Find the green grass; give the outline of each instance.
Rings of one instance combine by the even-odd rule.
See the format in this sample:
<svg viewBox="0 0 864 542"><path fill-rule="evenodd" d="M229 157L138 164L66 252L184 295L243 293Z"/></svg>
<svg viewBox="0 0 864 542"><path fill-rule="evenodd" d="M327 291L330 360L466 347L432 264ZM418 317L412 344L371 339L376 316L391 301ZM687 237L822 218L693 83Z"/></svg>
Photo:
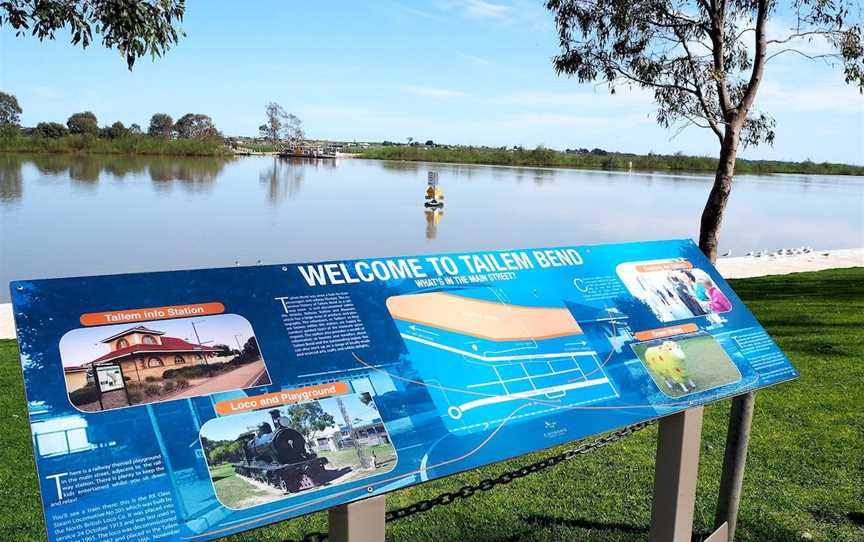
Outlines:
<svg viewBox="0 0 864 542"><path fill-rule="evenodd" d="M129 135L113 139L98 138L91 135L70 135L58 138L50 138L20 135L9 137L0 137L0 152L70 153L77 154L161 155L186 156L223 156L232 154L219 137L214 137L199 139L164 139L143 135Z"/></svg>
<svg viewBox="0 0 864 542"><path fill-rule="evenodd" d="M864 540L864 459L864 362L864 268L733 281L734 287L802 373L798 380L759 392L739 523L738 541L799 541L805 531L816 541L849 542ZM487 541L645 541L650 517L656 427L586 456L462 501L388 525L388 539L398 541L482 540ZM0 342L0 382L6 391L0 398L6 420L0 454L0 496L4 512L0 519L0 540L19 542L44 537L14 341ZM706 533L712 524L727 422L728 400L706 408L695 526L699 533ZM389 494L388 507L399 507L542 458L558 450L550 450ZM326 514L318 513L225 539L231 542L277 542L326 527Z"/></svg>
<svg viewBox="0 0 864 542"><path fill-rule="evenodd" d="M360 158L374 159L476 164L545 167L561 167L616 170L626 170L630 168L649 171L699 171L712 172L716 171L717 159L713 157L657 154L641 155L619 153L595 154L585 154L569 153L542 148L517 150L466 146L455 148L434 147L429 148L400 145L372 147L359 153ZM826 163L815 163L809 160L801 162L788 162L738 159L736 163L736 173L786 173L852 175L864 175L864 167L844 164Z"/></svg>
<svg viewBox="0 0 864 542"><path fill-rule="evenodd" d="M687 370L687 375L697 387L685 391L679 387L674 379L669 380L673 387L666 386L664 375L655 373L649 365L645 363L645 352L650 346L646 344L637 344L632 346L633 351L643 363L657 386L667 396L675 398L688 394L715 388L740 380L741 374L732 361L716 340L709 335L698 335L681 340L675 340L686 356L685 366ZM652 341L652 345L659 345L662 341Z"/></svg>
<svg viewBox="0 0 864 542"><path fill-rule="evenodd" d="M214 481L214 486L218 495L219 500L225 505L232 508L245 508L248 504L244 506L242 502L251 498L255 498L259 497L272 499L271 494L237 475L230 464L225 463L211 469L210 471Z"/></svg>

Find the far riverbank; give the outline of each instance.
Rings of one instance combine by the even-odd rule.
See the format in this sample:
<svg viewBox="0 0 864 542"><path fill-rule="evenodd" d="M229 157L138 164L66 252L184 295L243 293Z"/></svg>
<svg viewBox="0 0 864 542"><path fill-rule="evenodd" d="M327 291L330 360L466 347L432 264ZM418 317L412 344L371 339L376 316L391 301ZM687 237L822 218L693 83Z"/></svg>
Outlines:
<svg viewBox="0 0 864 542"><path fill-rule="evenodd" d="M718 159L709 157L687 156L682 154L666 155L651 154L645 155L607 152L600 149L563 152L539 147L535 149L470 147L422 146L395 145L372 147L360 151L357 157L368 159L490 165L616 170L690 172L715 172ZM852 175L864 175L864 166L830 163L817 163L807 160L800 162L792 162L757 160L747 160L739 158L736 163L736 173L773 174Z"/></svg>

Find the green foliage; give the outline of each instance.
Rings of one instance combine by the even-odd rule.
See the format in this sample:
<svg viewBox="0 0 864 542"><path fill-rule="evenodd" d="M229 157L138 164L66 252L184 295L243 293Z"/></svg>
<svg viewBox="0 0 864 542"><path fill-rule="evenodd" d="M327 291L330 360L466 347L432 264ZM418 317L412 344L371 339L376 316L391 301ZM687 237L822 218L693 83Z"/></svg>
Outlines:
<svg viewBox="0 0 864 542"><path fill-rule="evenodd" d="M0 91L0 133L3 133L16 131L20 124L20 116L22 110L15 96L4 92Z"/></svg>
<svg viewBox="0 0 864 542"><path fill-rule="evenodd" d="M238 462L243 459L242 446L241 441L221 441L215 445L211 451L207 454L209 465L217 465L221 463Z"/></svg>
<svg viewBox="0 0 864 542"><path fill-rule="evenodd" d="M55 122L39 122L34 131L34 135L54 139L63 137L69 134L69 130L65 125Z"/></svg>
<svg viewBox="0 0 864 542"><path fill-rule="evenodd" d="M89 134L94 135L98 134L99 130L95 114L89 111L81 112L71 115L67 121L67 126L71 134Z"/></svg>
<svg viewBox="0 0 864 542"><path fill-rule="evenodd" d="M320 431L335 424L335 419L323 409L319 402L313 401L304 403L296 404L288 406L285 410L286 416L289 420L288 425L298 431L306 438L314 431Z"/></svg>
<svg viewBox="0 0 864 542"><path fill-rule="evenodd" d="M172 137L174 130L174 123L172 118L170 115L163 113L155 113L151 118L148 129L148 135L167 139Z"/></svg>
<svg viewBox="0 0 864 542"><path fill-rule="evenodd" d="M174 126L177 136L181 138L204 138L218 135L218 131L215 126L212 120L208 115L188 113L178 119Z"/></svg>
<svg viewBox="0 0 864 542"><path fill-rule="evenodd" d="M503 148L469 147L448 148L444 147L427 148L414 146L383 146L370 148L360 153L361 158L388 160L419 161L541 167L563 167L592 169L625 170L629 169L655 171L716 171L717 158L686 156L681 154L669 155L638 155L608 152L601 149L570 151L563 152L540 148L532 150ZM801 162L759 161L738 159L735 173L791 173L847 175L864 175L864 167L844 164Z"/></svg>
<svg viewBox="0 0 864 542"><path fill-rule="evenodd" d="M17 36L24 35L27 30L39 40L54 39L56 32L68 32L72 44L86 48L92 43L94 32L101 35L101 44L107 48L115 48L123 55L130 71L137 59L145 55L155 57L163 55L170 47L177 43L179 36L174 26L181 22L185 9L185 0L89 0L85 2L17 0L5 0L0 3L0 29L5 25L11 26Z"/></svg>
<svg viewBox="0 0 864 542"><path fill-rule="evenodd" d="M77 134L54 137L43 137L38 133L33 136L16 135L0 139L0 151L16 152L109 154L148 155L203 156L221 156L231 154L219 137L213 137L198 139L166 139L130 133L115 139L98 138L92 134Z"/></svg>
<svg viewBox="0 0 864 542"><path fill-rule="evenodd" d="M107 137L109 139L116 139L124 136L128 134L128 130L121 121L117 121L109 127L103 129L104 137Z"/></svg>
<svg viewBox="0 0 864 542"><path fill-rule="evenodd" d="M75 405L82 405L94 402L100 398L95 383L89 383L81 388L73 391L69 393L70 401Z"/></svg>

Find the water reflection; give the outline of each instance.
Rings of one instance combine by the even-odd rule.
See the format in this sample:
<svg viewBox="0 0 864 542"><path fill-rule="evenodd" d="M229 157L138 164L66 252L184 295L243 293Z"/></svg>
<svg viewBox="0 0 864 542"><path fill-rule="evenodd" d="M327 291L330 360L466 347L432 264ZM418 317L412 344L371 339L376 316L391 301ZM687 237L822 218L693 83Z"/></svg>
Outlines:
<svg viewBox="0 0 864 542"><path fill-rule="evenodd" d="M443 208L425 208L424 210L426 225L425 234L426 240L434 240L437 238L438 230L438 226L443 218L444 212Z"/></svg>
<svg viewBox="0 0 864 542"><path fill-rule="evenodd" d="M274 206L286 199L293 199L298 196L304 177L305 168L302 160L274 157L270 166L264 168L259 175L259 182L267 185L269 203Z"/></svg>
<svg viewBox="0 0 864 542"><path fill-rule="evenodd" d="M15 159L13 155L5 154L0 153L0 202L7 203L15 202L21 198L23 193L23 184L22 165L20 161Z"/></svg>
<svg viewBox="0 0 864 542"><path fill-rule="evenodd" d="M480 166L476 165L358 160L291 160L263 156L234 159L175 157L0 154L0 303L8 299L8 290L1 285L13 279L224 266L239 258L240 263L302 261L419 253L612 242L646 239L695 237L712 176L705 174L677 174ZM864 247L864 177L785 175L738 175L725 217L720 249L742 254L751 250L808 245L820 248ZM447 211L426 209L420 223L419 209L428 171L437 171L447 194ZM142 257L143 250L159 257Z"/></svg>

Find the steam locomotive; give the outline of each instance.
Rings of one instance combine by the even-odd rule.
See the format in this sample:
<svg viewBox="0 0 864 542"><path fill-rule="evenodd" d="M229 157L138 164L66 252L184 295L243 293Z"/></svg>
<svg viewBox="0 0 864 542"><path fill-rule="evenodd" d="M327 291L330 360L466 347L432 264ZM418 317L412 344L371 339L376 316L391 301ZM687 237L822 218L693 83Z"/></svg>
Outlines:
<svg viewBox="0 0 864 542"><path fill-rule="evenodd" d="M294 493L321 485L326 484L326 471L324 466L328 463L328 459L319 457L307 449L305 440L299 432L282 424L279 410L269 411L273 421L272 427L267 421L260 424L255 432L248 432L238 437L244 457L243 461L231 464L237 474L278 488L287 493Z"/></svg>

